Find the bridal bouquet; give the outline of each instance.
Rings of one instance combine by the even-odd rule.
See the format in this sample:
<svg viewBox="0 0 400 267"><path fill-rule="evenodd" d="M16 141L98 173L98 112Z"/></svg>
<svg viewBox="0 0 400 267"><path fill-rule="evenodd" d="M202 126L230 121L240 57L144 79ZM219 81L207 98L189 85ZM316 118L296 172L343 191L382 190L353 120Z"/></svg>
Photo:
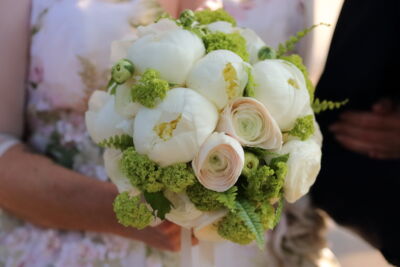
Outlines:
<svg viewBox="0 0 400 267"><path fill-rule="evenodd" d="M277 226L284 201L294 202L307 193L319 173L321 154L321 139L312 108L314 90L300 56L286 54L311 28L299 33L276 50L269 47L250 29L237 27L234 19L223 10L194 12L186 10L176 20L165 17L150 25L138 28L135 37L112 43L112 56L115 61L107 91L95 91L89 101L89 109L86 113L86 124L92 139L105 149L104 155L105 167L110 178L120 192L114 203L115 215L121 224L141 229L165 219L189 229L201 240L213 241L226 240L241 244L247 244L255 240L259 246L263 247L265 232ZM317 102L317 109L325 109L333 103Z"/></svg>

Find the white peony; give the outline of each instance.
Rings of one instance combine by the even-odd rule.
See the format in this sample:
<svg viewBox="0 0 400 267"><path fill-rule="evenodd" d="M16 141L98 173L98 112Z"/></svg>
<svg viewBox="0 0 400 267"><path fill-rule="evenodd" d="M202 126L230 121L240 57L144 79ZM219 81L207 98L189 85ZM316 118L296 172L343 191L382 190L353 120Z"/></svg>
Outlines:
<svg viewBox="0 0 400 267"><path fill-rule="evenodd" d="M177 29L175 30L151 34L146 34L134 42L132 46L129 48L128 57L134 64L136 71L142 73L149 69L154 69L160 72L161 78L167 80L168 82L182 85L184 84L188 73L192 67L194 63L204 55L205 51L204 45L201 39L193 33L189 31L181 29Z"/></svg>
<svg viewBox="0 0 400 267"><path fill-rule="evenodd" d="M280 149L282 145L282 134L278 125L263 104L253 98L243 97L235 100L227 105L221 114L220 120L216 130L224 132L238 140L243 146L260 147L264 149Z"/></svg>
<svg viewBox="0 0 400 267"><path fill-rule="evenodd" d="M162 19L155 23L150 24L145 26L139 26L137 29L137 33L139 37L140 37L151 34L161 34L166 32L176 30L181 28L173 21L169 19L165 18L166 19Z"/></svg>
<svg viewBox="0 0 400 267"><path fill-rule="evenodd" d="M134 142L136 150L141 154L145 154L152 160L164 167L175 163L188 162L192 160L205 140L215 129L218 119L218 113L214 105L205 98L193 90L185 88L176 88L169 91L166 98L156 108L150 109L141 106L135 118L134 127Z"/></svg>
<svg viewBox="0 0 400 267"><path fill-rule="evenodd" d="M88 106L88 110L85 114L85 120L87 129L91 137L96 144L104 140L116 135L127 134L131 135L132 121L128 120L116 113L114 103L115 103L114 96L110 95L106 92L97 90L91 96L89 100Z"/></svg>
<svg viewBox="0 0 400 267"><path fill-rule="evenodd" d="M249 58L250 63L253 64L257 63L259 61L258 57L258 53L260 49L266 45L262 39L252 30L248 28L245 28L240 30L240 34L243 36L246 41L246 46L250 57Z"/></svg>
<svg viewBox="0 0 400 267"><path fill-rule="evenodd" d="M282 148L279 152L281 154L285 154L289 153L288 168L288 172L285 180L284 191L286 200L292 203L296 201L306 194L315 181L321 167L321 157L322 155L320 146L312 139L306 141L292 140L284 144Z"/></svg>
<svg viewBox="0 0 400 267"><path fill-rule="evenodd" d="M131 184L129 180L122 172L119 164L122 157L122 152L118 150L114 149L106 149L103 156L105 167L106 172L111 181L116 185L119 192L128 192L132 195L135 196L140 194L140 191Z"/></svg>
<svg viewBox="0 0 400 267"><path fill-rule="evenodd" d="M248 80L248 75L246 70L248 66L239 56L232 52L227 50L216 50L208 54L203 58L198 61L190 72L187 81L188 86L206 97L216 105L220 109L224 108L229 101L234 99L243 95L243 92Z"/></svg>
<svg viewBox="0 0 400 267"><path fill-rule="evenodd" d="M231 23L224 21L216 21L218 22L214 22L207 25L207 28L212 32L221 32L229 34L235 32L236 28L233 27Z"/></svg>
<svg viewBox="0 0 400 267"><path fill-rule="evenodd" d="M130 48L134 42L137 38L137 35L129 35L120 40L114 41L111 44L111 52L110 59L111 63L115 63L121 59L123 58L127 58L129 46Z"/></svg>
<svg viewBox="0 0 400 267"><path fill-rule="evenodd" d="M115 101L115 110L118 114L127 119L133 119L141 106L140 104L131 100L131 89L132 83L128 82L125 83L121 85L120 85L116 88Z"/></svg>
<svg viewBox="0 0 400 267"><path fill-rule="evenodd" d="M244 150L237 140L223 133L213 133L204 143L201 147L198 153L192 162L193 169L198 180L204 187L217 192L224 192L233 186L237 181L242 171L244 164Z"/></svg>
<svg viewBox="0 0 400 267"><path fill-rule="evenodd" d="M301 114L310 103L309 96L304 77L300 70L291 63L283 60L264 60L254 65L253 72L255 84L255 98L265 105L278 124L282 131L290 130L294 125L296 119L301 116Z"/></svg>

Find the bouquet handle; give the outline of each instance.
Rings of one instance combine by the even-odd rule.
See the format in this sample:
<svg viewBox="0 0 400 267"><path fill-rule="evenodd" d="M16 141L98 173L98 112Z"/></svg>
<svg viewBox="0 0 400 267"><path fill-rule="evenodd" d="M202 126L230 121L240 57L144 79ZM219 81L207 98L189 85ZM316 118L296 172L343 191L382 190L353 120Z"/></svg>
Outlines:
<svg viewBox="0 0 400 267"><path fill-rule="evenodd" d="M181 230L181 251L180 266L183 267L192 267L192 234L191 229L189 229L182 227Z"/></svg>
<svg viewBox="0 0 400 267"><path fill-rule="evenodd" d="M182 227L181 230L181 248L180 267L194 267L193 263L192 242L192 233L191 229L189 229ZM198 245L198 252L195 256L199 257L196 261L196 267L211 267L215 266L215 255L214 250L215 248L214 243L205 241L200 241Z"/></svg>

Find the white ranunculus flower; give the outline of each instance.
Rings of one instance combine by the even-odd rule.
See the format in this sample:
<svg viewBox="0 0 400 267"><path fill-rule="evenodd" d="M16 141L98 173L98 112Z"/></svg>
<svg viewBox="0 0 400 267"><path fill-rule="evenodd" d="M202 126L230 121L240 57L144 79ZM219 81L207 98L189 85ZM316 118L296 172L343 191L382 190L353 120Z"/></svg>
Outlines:
<svg viewBox="0 0 400 267"><path fill-rule="evenodd" d="M115 109L117 113L127 119L133 119L141 106L139 103L135 102L132 101L131 93L131 89L132 83L127 82L121 85L120 85L116 88L115 101Z"/></svg>
<svg viewBox="0 0 400 267"><path fill-rule="evenodd" d="M285 197L287 201L293 203L306 194L315 181L321 167L321 157L322 155L320 146L313 140L310 139L306 141L292 140L284 144L282 148L279 152L281 154L285 154L289 153L288 168L288 172L285 180L284 191Z"/></svg>
<svg viewBox="0 0 400 267"><path fill-rule="evenodd" d="M168 82L182 85L184 84L188 73L192 67L194 63L204 55L205 51L204 45L201 39L193 33L189 31L181 29L178 29L169 31L152 34L146 34L133 43L128 52L128 59L132 61L137 72L142 73L149 69L154 69L160 72L161 78L167 80Z"/></svg>
<svg viewBox="0 0 400 267"><path fill-rule="evenodd" d="M247 50L249 53L250 58L249 59L250 63L253 64L257 63L259 61L258 57L258 53L260 49L266 45L262 39L252 30L248 28L243 28L245 29L241 29L240 33L244 38L246 40L246 44Z"/></svg>
<svg viewBox="0 0 400 267"><path fill-rule="evenodd" d="M248 80L248 75L246 69L248 66L239 56L232 52L227 50L216 50L208 54L197 62L189 73L187 81L188 86L206 97L216 105L220 109L224 108L229 101L234 99L243 95L243 92Z"/></svg>
<svg viewBox="0 0 400 267"><path fill-rule="evenodd" d="M253 72L255 84L255 98L265 105L278 124L282 131L290 130L294 125L295 121L310 103L309 96L304 77L300 70L291 63L283 60L264 60L254 65Z"/></svg>
<svg viewBox="0 0 400 267"><path fill-rule="evenodd" d="M238 140L243 146L260 147L264 149L280 149L282 145L282 134L278 125L263 104L253 98L243 97L235 100L227 105L221 114L219 123L216 129L220 132L224 132Z"/></svg>
<svg viewBox="0 0 400 267"><path fill-rule="evenodd" d="M218 221L222 219L228 212L227 210L221 210L217 211L211 212L207 212L202 216L201 220L198 220L198 224L193 230L193 232L196 238L201 241L216 242L226 242L226 239L222 238L218 233L217 228L215 225Z"/></svg>
<svg viewBox="0 0 400 267"><path fill-rule="evenodd" d="M116 185L119 192L128 192L132 195L136 196L136 195L140 194L140 191L132 185L127 177L121 172L120 161L122 157L122 152L118 150L114 149L106 149L103 155L106 173L113 183Z"/></svg>
<svg viewBox="0 0 400 267"><path fill-rule="evenodd" d="M116 113L114 105L114 96L110 95L106 92L97 90L92 95L89 100L88 109L85 114L86 127L91 137L96 144L104 140L116 135L127 134L132 135L130 129L132 126L132 121L128 120Z"/></svg>
<svg viewBox="0 0 400 267"><path fill-rule="evenodd" d="M204 187L217 192L224 192L233 186L238 179L242 171L244 164L244 150L238 141L232 137L229 136L224 133L218 133L216 132L206 139L195 158L193 159L192 164L193 169L198 180Z"/></svg>
<svg viewBox="0 0 400 267"><path fill-rule="evenodd" d="M214 22L207 25L207 28L212 32L221 32L230 34L231 33L235 32L236 28L233 27L231 23L224 21L216 21L218 22Z"/></svg>
<svg viewBox="0 0 400 267"><path fill-rule="evenodd" d="M134 142L136 150L141 154L145 154L153 161L164 167L175 163L188 162L192 160L205 140L215 129L218 119L218 112L213 104L204 97L193 90L186 88L176 88L169 91L165 99L156 107L152 109L141 107L135 118L134 127Z"/></svg>

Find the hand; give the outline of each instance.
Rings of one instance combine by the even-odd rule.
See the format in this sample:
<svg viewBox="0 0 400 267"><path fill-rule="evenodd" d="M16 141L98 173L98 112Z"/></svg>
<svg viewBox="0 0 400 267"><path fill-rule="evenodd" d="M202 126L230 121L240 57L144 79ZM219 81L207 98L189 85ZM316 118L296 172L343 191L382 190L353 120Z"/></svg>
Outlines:
<svg viewBox="0 0 400 267"><path fill-rule="evenodd" d="M381 159L400 159L400 113L398 109L391 100L384 99L375 104L372 108L372 111L367 112L351 111L342 113L339 121L333 124L330 128L338 142L348 149L352 151L367 155L372 158Z"/></svg>
<svg viewBox="0 0 400 267"><path fill-rule="evenodd" d="M128 237L142 241L148 245L155 248L163 250L175 251L175 252L180 250L180 245L181 227L175 224L168 221L164 221L164 222L157 226L153 227L148 227L142 230L137 230L133 228L124 228L129 231L122 234L123 236ZM194 245L198 243L198 240L192 236L192 244Z"/></svg>

